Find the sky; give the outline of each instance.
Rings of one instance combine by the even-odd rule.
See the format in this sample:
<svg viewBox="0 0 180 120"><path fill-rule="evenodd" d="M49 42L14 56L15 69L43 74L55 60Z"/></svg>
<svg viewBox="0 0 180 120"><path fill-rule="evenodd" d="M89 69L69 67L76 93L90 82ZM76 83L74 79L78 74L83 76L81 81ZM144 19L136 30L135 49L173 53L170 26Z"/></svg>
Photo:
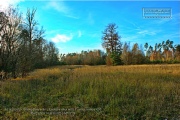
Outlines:
<svg viewBox="0 0 180 120"><path fill-rule="evenodd" d="M54 42L60 53L65 53L80 52L83 50L91 50L98 49L103 50L102 45L102 32L106 27L110 23L115 23L118 27L117 31L121 37L121 43L129 42L132 46L135 42L143 46L146 42L153 46L157 43L160 43L169 39L174 41L174 45L176 44L180 44L180 1L176 0L177 1L139 1L134 0L132 1L105 1L101 0L97 1L96 0L90 1L76 1L48 0L0 0L0 9L4 9L10 4L14 5L18 5L20 10L25 17L27 9L37 8L35 19L39 22L39 29L42 25L45 30L45 34L44 38L48 41ZM144 19L142 14L143 12L142 8L170 8L172 11L172 19L167 18L165 19L161 18L157 19Z"/></svg>

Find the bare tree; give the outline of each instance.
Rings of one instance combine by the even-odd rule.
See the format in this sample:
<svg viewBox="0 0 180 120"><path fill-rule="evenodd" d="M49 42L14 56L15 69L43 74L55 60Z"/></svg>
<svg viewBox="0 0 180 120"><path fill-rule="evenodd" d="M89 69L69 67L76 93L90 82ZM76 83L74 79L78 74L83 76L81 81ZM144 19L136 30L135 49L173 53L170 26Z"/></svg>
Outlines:
<svg viewBox="0 0 180 120"><path fill-rule="evenodd" d="M17 58L17 51L19 44L19 38L18 40L20 33L20 29L19 27L21 23L21 14L19 13L17 8L9 7L7 11L3 12L0 13L1 18L0 23L0 38L1 54L0 58L2 63L1 66L4 71L5 69L5 72L12 72L13 77L15 78L16 76Z"/></svg>

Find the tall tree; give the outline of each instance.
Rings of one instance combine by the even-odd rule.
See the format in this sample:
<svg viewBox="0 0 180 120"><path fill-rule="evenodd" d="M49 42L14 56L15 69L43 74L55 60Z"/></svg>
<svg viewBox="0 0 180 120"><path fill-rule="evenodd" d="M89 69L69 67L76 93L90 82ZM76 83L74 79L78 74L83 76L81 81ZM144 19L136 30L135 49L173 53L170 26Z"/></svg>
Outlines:
<svg viewBox="0 0 180 120"><path fill-rule="evenodd" d="M47 65L48 66L56 65L58 63L59 59L58 55L59 53L58 49L56 48L54 43L52 42L50 42L44 46L44 52L45 52L44 56L45 62Z"/></svg>
<svg viewBox="0 0 180 120"><path fill-rule="evenodd" d="M37 32L33 32L36 30L36 26L38 25L37 20L36 22L35 17L36 9L32 9L32 11L29 9L28 9L26 14L26 18L25 27L29 34L28 33L29 47L30 53L32 50L32 40L36 38L33 37L35 37L35 33Z"/></svg>
<svg viewBox="0 0 180 120"><path fill-rule="evenodd" d="M173 41L171 41L168 39L165 43L163 40L162 45L164 51L163 52L163 53L166 61L168 61L172 59L173 59L173 53L174 49L173 45Z"/></svg>
<svg viewBox="0 0 180 120"><path fill-rule="evenodd" d="M9 7L7 11L3 12L0 13L0 53L0 58L2 63L1 65L1 69L5 70L7 72L12 72L12 75L15 79L16 75L17 61L18 52L17 54L18 47L20 43L19 41L20 29L21 20L21 15L18 10L18 8L10 7Z"/></svg>
<svg viewBox="0 0 180 120"><path fill-rule="evenodd" d="M131 62L132 58L130 50L130 42L129 44L125 42L124 44L122 53L121 58L124 64L129 65L127 64L131 64Z"/></svg>
<svg viewBox="0 0 180 120"><path fill-rule="evenodd" d="M146 52L146 57L147 55L148 43L145 43L144 47Z"/></svg>
<svg viewBox="0 0 180 120"><path fill-rule="evenodd" d="M105 50L106 48L107 56L107 63L108 61L110 65L111 64L116 65L121 63L120 54L121 56L122 51L121 46L122 48L122 43L120 42L120 38L121 38L116 30L117 30L118 26L116 24L112 23L110 23L103 32L102 41L102 46Z"/></svg>
<svg viewBox="0 0 180 120"><path fill-rule="evenodd" d="M21 38L23 42L23 46L21 46L21 50L22 54L24 57L24 63L21 64L23 64L27 67L26 68L22 66L23 67L22 72L27 72L37 67L38 66L40 67L43 62L42 63L43 55L43 45L45 40L43 38L44 30L42 29L38 30L38 23L35 18L36 11L37 10L33 8L32 10L28 9L27 10L26 17L24 21L25 21L22 27ZM35 62L32 61L36 59L39 59ZM27 52L24 52L25 51Z"/></svg>
<svg viewBox="0 0 180 120"><path fill-rule="evenodd" d="M144 63L145 57L143 51L143 49L140 49L139 45L137 44L139 43L135 43L132 48L132 53L131 51L132 55L132 64L140 64Z"/></svg>

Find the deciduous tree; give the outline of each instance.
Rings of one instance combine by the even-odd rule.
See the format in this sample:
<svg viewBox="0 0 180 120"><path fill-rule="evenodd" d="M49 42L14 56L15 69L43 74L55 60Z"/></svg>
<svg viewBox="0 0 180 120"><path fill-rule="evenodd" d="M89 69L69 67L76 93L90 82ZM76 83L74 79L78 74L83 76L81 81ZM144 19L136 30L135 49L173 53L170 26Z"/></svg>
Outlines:
<svg viewBox="0 0 180 120"><path fill-rule="evenodd" d="M107 63L110 64L116 65L121 64L121 61L120 56L122 52L121 46L122 48L122 43L120 41L121 38L116 30L117 30L118 26L116 24L112 23L110 23L103 32L102 41L102 46L105 50L106 48L107 56Z"/></svg>

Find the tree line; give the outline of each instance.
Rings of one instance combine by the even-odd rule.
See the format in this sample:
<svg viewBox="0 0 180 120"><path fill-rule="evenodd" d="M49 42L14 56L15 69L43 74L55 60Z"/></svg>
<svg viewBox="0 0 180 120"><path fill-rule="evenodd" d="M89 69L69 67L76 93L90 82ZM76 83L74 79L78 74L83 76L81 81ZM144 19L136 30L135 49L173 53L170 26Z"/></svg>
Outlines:
<svg viewBox="0 0 180 120"><path fill-rule="evenodd" d="M0 12L0 70L6 73L9 73L9 77L11 77L16 78L16 77L21 75L23 78L30 71L34 70L33 69L46 67L58 64L59 60L58 56L59 54L58 50L55 45L55 44L44 39L44 34L45 32L43 28L39 29L39 25L35 18L36 9L27 9L26 16L24 19L18 9L19 8L10 7L6 10Z"/></svg>
<svg viewBox="0 0 180 120"><path fill-rule="evenodd" d="M110 23L105 29L102 33L102 47L105 49L106 53L102 52L101 50L87 51L83 51L80 53L70 53L66 55L63 55L61 61L65 63L63 64L74 65L80 65L78 64L85 65L83 64L90 65L100 65L104 64L109 65L133 65L137 64L166 63L180 63L180 44L176 45L173 45L173 41L170 40L162 41L162 43L156 43L154 47L150 46L146 42L144 46L140 45L138 45L138 43L133 44L131 48L130 43L125 42L123 45L121 41L121 37L118 33L117 30L118 26L114 23Z"/></svg>
<svg viewBox="0 0 180 120"><path fill-rule="evenodd" d="M99 50L90 50L86 51L81 51L81 53L68 53L67 55L63 54L60 55L60 60L61 60L63 64L72 65L104 65L105 63L106 55L103 51Z"/></svg>

